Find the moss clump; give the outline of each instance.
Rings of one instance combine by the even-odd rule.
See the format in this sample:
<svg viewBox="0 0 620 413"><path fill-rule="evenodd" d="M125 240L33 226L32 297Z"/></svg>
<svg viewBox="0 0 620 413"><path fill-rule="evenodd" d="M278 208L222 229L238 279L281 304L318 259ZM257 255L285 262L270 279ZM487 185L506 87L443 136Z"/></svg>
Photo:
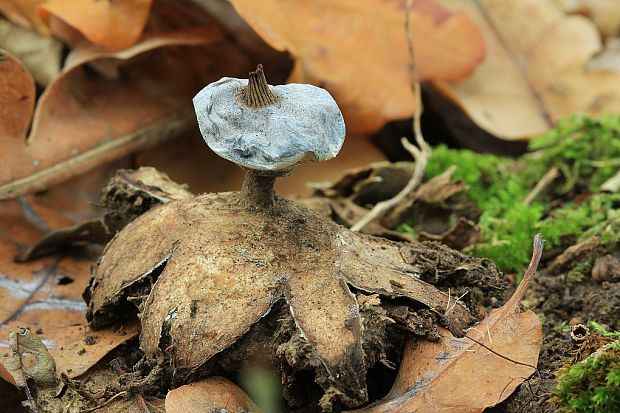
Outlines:
<svg viewBox="0 0 620 413"><path fill-rule="evenodd" d="M529 148L534 151L516 160L487 154L479 154L466 150L454 150L442 145L434 149L426 171L427 179L438 175L454 164L457 168L454 178L462 180L470 186L466 194L481 210L480 224L483 240L475 246L474 255L492 258L501 269L508 272L519 272L527 264L532 235L541 231L551 246L561 246L564 238L572 242L590 235L600 235L606 245L611 245L620 241L620 216L614 209L620 202L620 196L613 194L590 194L600 190L600 185L613 176L620 167L620 116L610 116L597 120L581 115L568 118L559 123L557 127L545 135L532 141ZM523 201L543 175L553 166L558 168L562 176L559 182L526 206ZM587 195L586 201L578 204L570 200L558 205L558 197L567 197L568 192ZM416 230L403 226L399 229Z"/></svg>
<svg viewBox="0 0 620 413"><path fill-rule="evenodd" d="M527 181L521 178L523 166L511 159L485 154L478 154L468 150L454 150L442 145L434 149L426 171L428 178L438 175L452 165L458 166L453 178L462 180L470 186L466 194L478 207L483 212L479 220L484 240L476 245L474 255L492 258L500 268L506 271L519 271L522 265L527 264L527 252L531 246L531 238L536 229L537 222L541 219L544 209L540 201L524 206L523 201L531 189Z"/></svg>
<svg viewBox="0 0 620 413"><path fill-rule="evenodd" d="M557 404L562 411L574 413L611 413L620 411L620 340L617 340L602 347L582 361L561 369L557 373L558 384L553 391L553 402Z"/></svg>
<svg viewBox="0 0 620 413"><path fill-rule="evenodd" d="M529 144L529 149L536 152L528 157L534 159L537 164L547 167L556 166L561 172L564 179L564 184L557 188L559 193L565 193L577 187L581 187L596 192L605 181L615 174L620 166L620 116L608 116L601 119L594 119L584 115L566 118L545 135L534 140Z"/></svg>

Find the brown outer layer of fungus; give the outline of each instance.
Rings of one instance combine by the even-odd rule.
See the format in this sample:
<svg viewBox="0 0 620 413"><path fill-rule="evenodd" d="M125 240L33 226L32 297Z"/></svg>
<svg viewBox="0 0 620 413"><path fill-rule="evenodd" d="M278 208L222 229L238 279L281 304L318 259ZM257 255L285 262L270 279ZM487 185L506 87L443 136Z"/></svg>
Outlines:
<svg viewBox="0 0 620 413"><path fill-rule="evenodd" d="M360 311L352 288L389 297L404 297L424 304L445 318L447 324L457 335L475 320L462 303L417 278L433 257L425 256L415 244L393 242L353 232L293 202L276 196L271 208L255 208L242 201L239 192L203 195L161 205L147 212L125 227L107 246L93 272L91 283L85 294L89 307L87 316L95 328L111 322L128 290L148 280L155 271L161 271L141 309L141 347L154 365L168 359L174 375L182 380L215 355L232 345L269 311L276 301L285 298L297 326L329 374L331 390L344 406L355 407L367 401L366 366L362 349ZM462 268L466 271L481 270L480 261L463 257Z"/></svg>

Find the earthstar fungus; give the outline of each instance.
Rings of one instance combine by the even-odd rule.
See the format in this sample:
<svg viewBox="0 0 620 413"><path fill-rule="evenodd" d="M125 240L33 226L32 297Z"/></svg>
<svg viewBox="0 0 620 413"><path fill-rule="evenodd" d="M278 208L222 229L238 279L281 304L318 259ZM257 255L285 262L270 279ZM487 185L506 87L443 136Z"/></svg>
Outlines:
<svg viewBox="0 0 620 413"><path fill-rule="evenodd" d="M351 408L368 402L366 372L378 359L365 344L371 331L360 304L371 296L376 303L399 299L411 307L427 309L458 335L475 320L466 307L460 302L420 279L421 274L497 274L493 266L435 244L398 243L353 232L295 202L277 196L272 188L276 177L288 174L296 164L308 160L324 160L334 157L342 146L345 130L341 112L327 91L310 85L267 85L260 65L248 80L224 78L205 87L194 99L200 130L211 150L247 170L241 192L205 194L160 205L132 221L109 242L95 268L85 297L90 307L87 316L95 328L112 323L119 312L132 306L127 297L133 294L142 326L140 345L151 365L167 364L175 384L181 384L212 358L230 348L277 305L284 305L306 347L319 384L325 393L319 403L324 410L330 410L334 404ZM378 324L399 323L387 317Z"/></svg>

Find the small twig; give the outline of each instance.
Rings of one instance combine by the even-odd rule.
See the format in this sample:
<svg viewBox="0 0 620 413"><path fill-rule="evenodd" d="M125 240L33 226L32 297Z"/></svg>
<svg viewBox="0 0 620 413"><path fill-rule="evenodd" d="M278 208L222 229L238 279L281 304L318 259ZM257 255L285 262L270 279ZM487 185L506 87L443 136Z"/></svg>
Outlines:
<svg viewBox="0 0 620 413"><path fill-rule="evenodd" d="M420 120L423 109L421 95L421 90L417 66L415 60L414 46L410 23L410 16L413 5L413 0L407 0L405 11L405 22L404 26L407 37L408 48L410 61L409 68L409 73L411 80L411 86L415 99L416 104L413 118L412 127L417 145L417 147L409 142L406 138L401 138L401 143L406 150L411 154L415 162L415 167L414 172L410 180L407 184L397 195L390 199L378 203L359 221L351 227L351 231L359 231L375 219L382 216L388 211L401 202L421 184L426 166L431 153L431 149L424 139L421 128Z"/></svg>
<svg viewBox="0 0 620 413"><path fill-rule="evenodd" d="M547 171L543 177L539 180L535 186L523 201L523 205L529 205L549 184L558 177L559 171L557 167L553 166Z"/></svg>
<svg viewBox="0 0 620 413"><path fill-rule="evenodd" d="M544 240L541 233L537 233L534 238L532 256L530 262L524 273L523 279L511 297L505 305L511 305L516 308L523 298L525 294L527 287L537 270L538 265L542 256L544 245Z"/></svg>
<svg viewBox="0 0 620 413"><path fill-rule="evenodd" d="M127 394L129 392L125 391L120 391L122 392L117 393L101 404L98 405L94 407L82 410L83 413L86 413L95 411L104 407L109 404L116 399Z"/></svg>
<svg viewBox="0 0 620 413"><path fill-rule="evenodd" d="M461 300L464 296L468 294L469 291L465 291L461 296L457 297L453 304L451 306L449 303L444 314L445 315L449 314L456 306Z"/></svg>

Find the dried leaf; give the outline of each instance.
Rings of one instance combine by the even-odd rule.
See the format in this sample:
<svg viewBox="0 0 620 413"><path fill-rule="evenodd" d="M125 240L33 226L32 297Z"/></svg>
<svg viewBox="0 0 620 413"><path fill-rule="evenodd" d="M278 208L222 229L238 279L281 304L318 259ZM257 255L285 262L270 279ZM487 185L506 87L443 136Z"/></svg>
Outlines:
<svg viewBox="0 0 620 413"><path fill-rule="evenodd" d="M596 55L588 62L587 67L588 69L601 70L606 70L620 72L620 38L617 37L613 38L608 38L605 45L605 48ZM607 190L603 186L601 190Z"/></svg>
<svg viewBox="0 0 620 413"><path fill-rule="evenodd" d="M0 303L0 353L8 353L8 330L16 331L21 327L27 327L42 340L55 360L58 372L64 372L70 377L75 377L83 373L111 350L136 335L138 331L137 326L129 325L118 331L104 330L93 332L88 328L84 314L86 307L81 296L88 280L92 258L78 258L59 255L24 264L14 263L13 258L26 245L31 244L42 234L29 220L41 226L64 226L69 222L50 210L26 203L4 202L0 214ZM8 375L0 369L0 376L6 380Z"/></svg>
<svg viewBox="0 0 620 413"><path fill-rule="evenodd" d="M191 61L192 55L187 50L183 55L150 53L139 61L131 60L123 67L123 77L107 81L90 75L82 66L71 65L45 90L37 105L30 135L26 141L22 140L27 130L34 90L28 75L8 59L0 60L1 65L10 65L16 73L0 94L0 108L10 108L11 112L20 109L18 113L0 112L0 125L9 124L8 128L0 129L0 145L4 149L0 155L0 200L45 188L69 177L124 155L147 144L154 144L175 134L191 125L194 119L189 104L196 89L208 79L216 76L213 72L199 68ZM104 57L108 58L127 59L149 49L171 44L180 45L212 44L222 40L222 33L215 27L207 27L200 30L184 30L151 38L127 51L116 54L82 53L79 62L83 63ZM196 48L193 53L204 56L209 51ZM235 51L230 51L230 56L236 56Z"/></svg>
<svg viewBox="0 0 620 413"><path fill-rule="evenodd" d="M0 12L6 17L14 23L26 28L32 28L44 35L49 35L49 30L38 15L37 10L40 5L48 0L5 0L0 3Z"/></svg>
<svg viewBox="0 0 620 413"><path fill-rule="evenodd" d="M10 356L2 361L2 364L11 375L18 387L21 388L27 386L26 377L32 379L38 385L42 387L50 387L56 384L58 380L56 376L56 365L54 360L40 338L30 331L22 328L17 331L11 331L9 334L9 346L11 350ZM34 358L30 363L25 363L23 357L26 352Z"/></svg>
<svg viewBox="0 0 620 413"><path fill-rule="evenodd" d="M451 179L457 167L451 167L441 174L425 182L414 192L407 197L403 202L392 209L382 220L382 224L389 228L395 228L404 222L420 233L419 240L441 240L451 247L460 250L474 243L479 238L479 229L473 222L479 217L479 211L465 196L464 191L469 188L463 181ZM458 221L455 226L453 220L458 216Z"/></svg>
<svg viewBox="0 0 620 413"><path fill-rule="evenodd" d="M559 1L564 11L571 13L578 13L583 15L592 19L603 36L613 36L618 35L620 28L620 3L616 0L561 0Z"/></svg>
<svg viewBox="0 0 620 413"><path fill-rule="evenodd" d="M325 188L317 188L317 192L323 196L332 197L348 197L354 202L360 205L374 204L393 197L400 192L411 178L414 168L414 163L410 162L398 162L394 163L386 162L377 162L366 166L346 171L336 182Z"/></svg>
<svg viewBox="0 0 620 413"><path fill-rule="evenodd" d="M35 84L32 77L21 63L7 52L0 49L0 81L0 130L3 135L7 135L11 138L18 136L26 129L30 122L35 99ZM10 173L1 162L0 167L0 176ZM6 151L6 147L2 144L2 148Z"/></svg>
<svg viewBox="0 0 620 413"><path fill-rule="evenodd" d="M461 251L466 251L469 249L482 239L481 229L479 225L472 221L459 216L458 221L448 230L440 234L434 234L421 231L418 237L418 241L438 241L454 249Z"/></svg>
<svg viewBox="0 0 620 413"><path fill-rule="evenodd" d="M523 280L509 301L501 307L493 310L484 320L468 330L466 337L457 338L445 329L440 329L443 339L437 343L427 341L419 342L406 348L397 378L390 392L385 398L374 405L355 412L374 413L387 413L425 411L431 405L433 410L451 412L482 412L485 408L498 404L511 394L517 386L535 371L542 340L542 327L537 315L530 310L519 312L519 305L541 257L543 241L539 233L534 240L534 253Z"/></svg>
<svg viewBox="0 0 620 413"><path fill-rule="evenodd" d="M233 412L259 413L258 408L244 391L230 381L222 377L211 377L206 379L176 388L168 392L165 402L165 407L166 413L210 412L218 412L222 411Z"/></svg>
<svg viewBox="0 0 620 413"><path fill-rule="evenodd" d="M486 59L469 79L458 82L436 82L437 87L460 105L477 125L500 138L510 140L524 139L547 131L558 119L579 112L584 112L594 115L620 111L620 71L588 69L587 64L591 57L602 49L601 39L592 21L580 16L566 16L554 0L482 0L478 1L442 0L442 4L454 12L467 12L477 23L483 33L488 51Z"/></svg>
<svg viewBox="0 0 620 413"><path fill-rule="evenodd" d="M267 43L278 50L287 50L298 60L290 78L291 82L321 84L331 92L341 108L350 130L359 132L377 129L386 121L412 116L414 99L409 85L407 44L404 29L404 2L395 0L363 2L348 0L336 1L288 1L274 0L259 2L248 0L232 0L233 4L239 13ZM421 78L455 80L467 77L484 57L484 44L477 27L465 13L452 13L430 0L415 1L411 19L413 38L416 43L416 57Z"/></svg>
<svg viewBox="0 0 620 413"><path fill-rule="evenodd" d="M125 49L137 42L143 30L147 20L152 0L130 0L116 1L84 0L77 2L70 0L49 0L41 5L38 12L44 22L48 22L52 14L67 23L82 33L89 41L110 51L117 51Z"/></svg>

